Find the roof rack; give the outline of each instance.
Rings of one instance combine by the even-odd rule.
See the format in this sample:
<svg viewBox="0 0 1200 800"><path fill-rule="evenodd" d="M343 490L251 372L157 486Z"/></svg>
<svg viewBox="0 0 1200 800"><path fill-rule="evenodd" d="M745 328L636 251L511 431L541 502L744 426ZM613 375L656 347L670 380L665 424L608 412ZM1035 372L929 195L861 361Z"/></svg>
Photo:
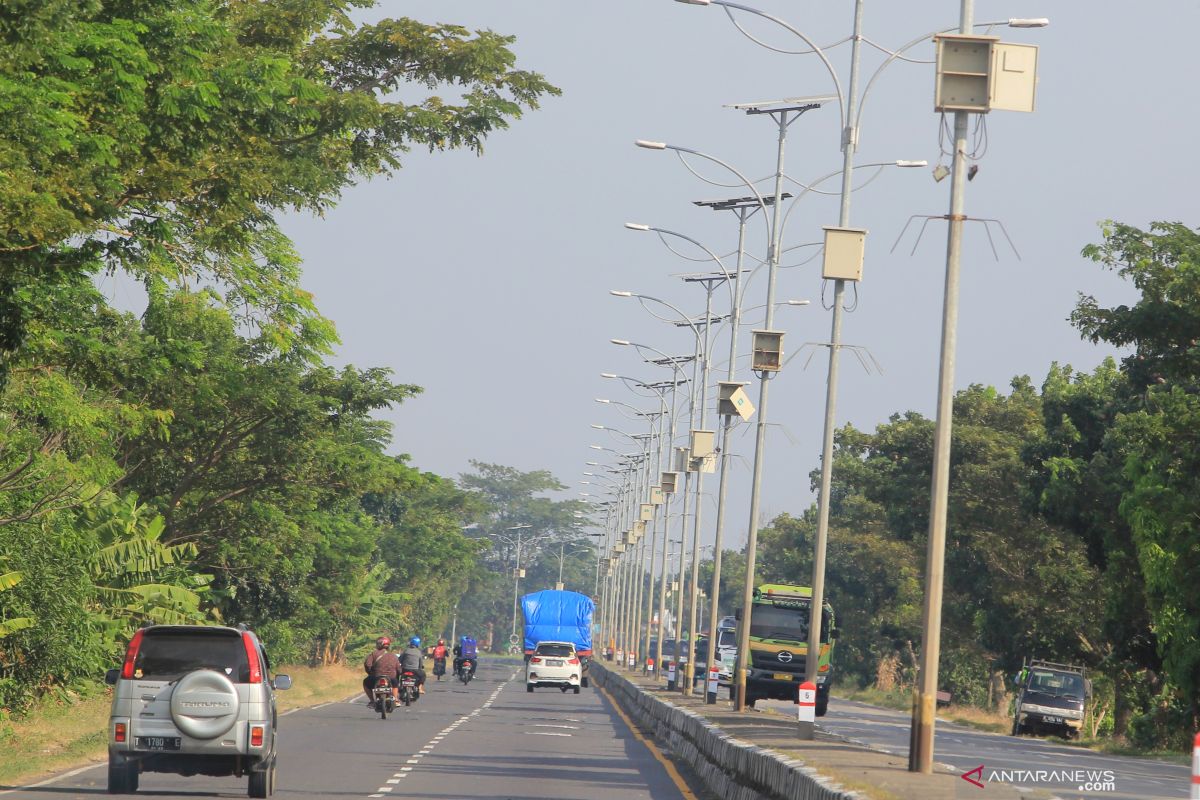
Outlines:
<svg viewBox="0 0 1200 800"><path fill-rule="evenodd" d="M1042 668L1051 669L1079 674L1081 676L1086 674L1086 668L1081 666L1065 664L1036 658L1029 660L1028 668Z"/></svg>

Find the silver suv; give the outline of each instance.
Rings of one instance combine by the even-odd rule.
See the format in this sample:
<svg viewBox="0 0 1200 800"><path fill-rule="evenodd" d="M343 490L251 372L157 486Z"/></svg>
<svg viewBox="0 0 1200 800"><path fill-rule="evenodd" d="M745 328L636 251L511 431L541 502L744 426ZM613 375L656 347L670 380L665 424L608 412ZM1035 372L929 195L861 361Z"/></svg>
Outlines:
<svg viewBox="0 0 1200 800"><path fill-rule="evenodd" d="M106 682L115 686L108 730L108 793L135 793L141 772L163 772L184 775L249 776L248 796L265 799L274 792L276 769L276 714L275 691L290 688L292 679L286 675L270 676L270 663L258 638L244 627L159 625L141 629L132 636L122 668L107 671Z"/></svg>

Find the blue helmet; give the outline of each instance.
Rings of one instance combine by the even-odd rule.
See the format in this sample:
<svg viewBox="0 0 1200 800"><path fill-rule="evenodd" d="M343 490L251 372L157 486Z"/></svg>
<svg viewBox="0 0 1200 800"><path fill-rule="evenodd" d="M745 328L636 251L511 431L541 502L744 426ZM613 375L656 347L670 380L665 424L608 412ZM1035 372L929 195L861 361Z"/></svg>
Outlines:
<svg viewBox="0 0 1200 800"><path fill-rule="evenodd" d="M421 644L421 640L419 636L414 636L409 640L409 644L414 647L419 647Z"/></svg>

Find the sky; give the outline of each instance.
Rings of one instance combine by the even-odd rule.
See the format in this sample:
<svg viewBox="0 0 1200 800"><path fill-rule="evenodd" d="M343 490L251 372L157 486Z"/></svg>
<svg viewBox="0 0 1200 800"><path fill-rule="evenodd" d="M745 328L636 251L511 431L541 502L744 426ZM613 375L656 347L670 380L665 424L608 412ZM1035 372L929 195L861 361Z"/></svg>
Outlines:
<svg viewBox="0 0 1200 800"><path fill-rule="evenodd" d="M394 177L353 187L326 217L293 216L284 223L305 261L305 285L341 333L336 362L390 367L399 381L424 386L424 393L383 415L396 425L393 449L421 469L452 477L471 471L470 460L552 472L576 497L595 443L628 453L631 443L592 424L641 433L646 425L594 400L605 397L651 411L658 403L600 375L610 371L651 381L670 376L609 339L641 341L672 355L692 352L694 335L609 292L622 289L661 298L693 316L704 314L704 292L678 276L718 267L678 258L654 236L624 229L630 220L685 233L723 256L736 248L736 219L691 203L747 194L698 180L673 154L635 148L636 138L664 141L718 156L755 180L774 173L777 137L773 121L726 107L749 101L833 94L833 81L817 56L771 52L740 33L722 9L661 0L585 3L562 0L384 0L373 16L403 16L513 34L520 67L541 72L564 93L488 139L485 154L412 152ZM1054 360L1088 371L1114 351L1082 341L1067 320L1080 292L1112 305L1134 299L1130 286L1079 255L1107 218L1144 226L1157 219L1196 223L1188 177L1197 174L1192 49L1200 5L1148 4L1114 13L1104 4L1042 0L979 1L976 21L1048 16L1047 29L993 29L1005 41L1039 45L1037 111L989 113L979 140L978 174L965 190L968 216L1002 222L1003 231L979 222L967 223L963 255L955 384L1006 387L1016 374L1040 384ZM836 421L867 430L906 410L935 414L945 256L945 221L923 219L948 213L950 181L934 182L942 117L933 110L933 45L923 43L909 53L930 63L893 63L877 75L864 102L857 164L926 159L926 169L885 169L853 195L849 225L869 229L863 281L848 290L842 342L862 348L882 369L866 371L849 351L843 355ZM829 341L831 286L823 286L813 247L797 247L783 259L776 299L809 299L810 306L779 308L775 322L793 359L772 383L760 519L800 513L816 499L808 476L819 464L828 356L803 345ZM891 50L931 31L958 27L959 2L866 0L863 28L867 41ZM785 168L791 191L842 167L836 104L804 114L788 131ZM787 20L825 51L845 91L849 78L853 0L799 3L764 0L762 9ZM739 546L747 536L753 426L735 430L725 546ZM838 199L811 192L796 202L783 235L785 249L820 241L822 225L838 224ZM803 42L785 30L738 15L748 33L779 49L803 49ZM746 238L749 257L765 257L766 229L753 221ZM885 57L864 44L859 94ZM705 541L712 541L716 476L706 479ZM747 288L746 308L766 302L762 270ZM729 326L719 328L713 364L724 373ZM762 310L747 312L741 353L762 319ZM729 175L694 161L702 176L728 182ZM728 299L716 294L717 312L728 311ZM742 359L737 379L753 380Z"/></svg>

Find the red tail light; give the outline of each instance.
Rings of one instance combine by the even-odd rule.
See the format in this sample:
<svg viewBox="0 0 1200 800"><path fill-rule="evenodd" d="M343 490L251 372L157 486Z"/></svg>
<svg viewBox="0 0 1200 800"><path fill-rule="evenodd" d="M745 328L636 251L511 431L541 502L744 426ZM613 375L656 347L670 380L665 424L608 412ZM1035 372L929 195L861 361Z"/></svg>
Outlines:
<svg viewBox="0 0 1200 800"><path fill-rule="evenodd" d="M121 674L122 679L133 679L134 665L144 633L140 628L133 636L130 641L127 650L126 655Z"/></svg>
<svg viewBox="0 0 1200 800"><path fill-rule="evenodd" d="M114 742L122 743L126 741L126 723L120 722L116 722L114 728Z"/></svg>
<svg viewBox="0 0 1200 800"><path fill-rule="evenodd" d="M390 684L386 677L380 677L377 681L376 686L381 687L386 687Z"/></svg>
<svg viewBox="0 0 1200 800"><path fill-rule="evenodd" d="M251 746L256 747L262 747L264 735L264 730L263 726L253 726L251 729Z"/></svg>
<svg viewBox="0 0 1200 800"><path fill-rule="evenodd" d="M257 684L262 682L262 670L258 655L258 651L250 632L243 632L242 636L249 666L249 677L248 682L252 684Z"/></svg>
<svg viewBox="0 0 1200 800"><path fill-rule="evenodd" d="M541 663L542 659L541 658L537 656L533 656L530 660L531 663L535 663L536 664Z"/></svg>
<svg viewBox="0 0 1200 800"><path fill-rule="evenodd" d="M568 659L567 663L571 665L578 665L581 661L577 658L573 657L569 659Z"/></svg>

